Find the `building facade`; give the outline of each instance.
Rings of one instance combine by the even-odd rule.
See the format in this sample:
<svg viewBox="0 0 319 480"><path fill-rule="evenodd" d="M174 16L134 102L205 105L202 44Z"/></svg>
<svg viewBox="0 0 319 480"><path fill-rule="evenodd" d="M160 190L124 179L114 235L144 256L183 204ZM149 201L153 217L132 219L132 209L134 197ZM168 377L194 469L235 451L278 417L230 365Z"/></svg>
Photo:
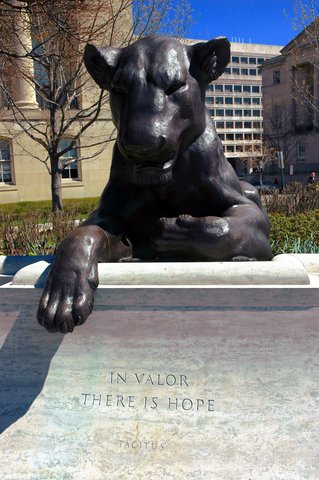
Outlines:
<svg viewBox="0 0 319 480"><path fill-rule="evenodd" d="M215 121L217 131L223 143L225 155L233 166L239 176L249 172L256 161L262 157L263 114L262 91L262 79L261 68L265 61L277 55L282 47L277 46L231 42L231 60L225 72L219 79L208 86L206 97L206 103L212 117Z"/></svg>
<svg viewBox="0 0 319 480"><path fill-rule="evenodd" d="M225 154L239 176L249 171L251 165L261 156L263 123L262 87L261 68L265 61L277 55L282 47L274 46L231 42L231 60L225 72L219 79L208 86L206 94L206 103L212 117L215 121L218 133L223 143ZM46 166L38 159L44 158L45 152L40 145L33 142L18 125L14 116L2 98L0 105L0 204L26 200L38 200L51 198L50 179ZM109 108L105 105L98 119L91 128L84 132L76 146L67 153L66 161L74 160L64 169L62 181L63 198L75 198L99 196L108 178L112 155L112 142L106 145L105 151L92 158L77 163L77 158L90 157L90 152L85 150L93 134L97 138L110 137L113 130ZM16 102L23 113L37 124L44 126L48 120L48 114L45 105L29 83L21 78L16 81ZM78 103L73 105L74 109L93 102L98 93L98 89L92 81L90 87L77 99ZM61 147L71 141L73 137L65 137ZM196 43L200 40L185 40L185 43ZM129 20L126 24L128 29Z"/></svg>
<svg viewBox="0 0 319 480"><path fill-rule="evenodd" d="M50 164L44 161L49 154L39 141L35 141L32 137L36 137L42 141L49 137L54 129L58 129L70 122L70 126L61 137L58 148L62 151L72 142L80 127L87 122L100 94L100 89L86 72L76 78L72 98L72 87L67 94L71 94L70 102L64 102L63 96L61 101L62 105L56 116L57 124L52 126L51 112L48 106L48 96L44 95L48 75L44 69L25 54L35 48L35 36L31 31L32 19L30 14L23 13L17 17L16 27L19 37L13 37L14 51L22 56L16 60L17 70L24 73L20 75L13 74L6 79L1 71L1 82L8 82L11 97L14 103L14 108L10 108L10 103L0 87L0 203L52 199L51 187ZM65 167L62 172L62 198L99 197L108 179L112 157L113 141L107 142L114 137L114 127L108 102L103 100L98 118L89 128L85 129L76 143L61 159ZM118 33L114 36L112 44L122 45L131 34L132 22L131 6L115 16L112 25ZM95 18L97 12L91 7L91 17L87 16L80 21L84 33L94 30L90 26L93 17L96 34L93 40L97 45L111 44L108 37L111 29L99 33L100 23L107 25L104 14L106 9L101 10L101 22ZM66 55L65 69L63 73L73 66ZM46 25L42 25L44 36ZM84 39L80 50L84 48ZM69 79L63 79L65 85ZM70 119L75 119L72 125Z"/></svg>
<svg viewBox="0 0 319 480"><path fill-rule="evenodd" d="M283 48L281 49L280 54L264 63L262 68L264 117L264 134L270 141L275 149L283 153L287 181L299 181L305 184L312 171L319 172L319 64L318 38L319 23L317 19Z"/></svg>

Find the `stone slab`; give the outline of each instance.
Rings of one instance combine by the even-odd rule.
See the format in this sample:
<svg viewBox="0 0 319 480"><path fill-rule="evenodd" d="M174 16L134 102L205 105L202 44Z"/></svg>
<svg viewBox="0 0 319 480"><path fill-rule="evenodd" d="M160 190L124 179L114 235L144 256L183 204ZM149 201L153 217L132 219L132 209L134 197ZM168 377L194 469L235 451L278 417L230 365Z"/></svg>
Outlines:
<svg viewBox="0 0 319 480"><path fill-rule="evenodd" d="M111 285L123 286L145 285L149 286L168 285L174 286L179 285L187 286L204 285L220 285L227 286L236 285L240 286L247 285L257 286L262 285L308 285L314 282L319 283L319 254L282 254L273 258L271 262L150 262L131 262L108 264L99 264L99 275L100 285L106 286ZM25 285L43 286L53 260L54 256L30 257L0 257L0 274L13 275L13 285L20 286Z"/></svg>
<svg viewBox="0 0 319 480"><path fill-rule="evenodd" d="M33 256L6 256L0 255L0 274L7 275L15 275L20 269L38 262L41 261L46 261L51 263L55 258L53 255Z"/></svg>
<svg viewBox="0 0 319 480"><path fill-rule="evenodd" d="M231 295L227 305L217 307L208 299L216 297L216 289L147 289L99 289L95 312L85 325L68 335L48 334L35 321L35 302L40 290L27 288L1 290L0 355L0 420L3 432L0 438L0 469L3 480L79 479L84 480L213 480L315 480L319 479L318 378L318 306L284 305L284 289L267 289L268 306L240 306L240 294ZM177 291L190 300L183 307L175 298ZM264 289L255 289L255 296L265 299Z"/></svg>
<svg viewBox="0 0 319 480"><path fill-rule="evenodd" d="M150 286L167 285L275 285L306 285L310 284L309 274L300 260L291 255L283 255L276 257L270 262L155 262L102 263L98 265L100 285L132 285L146 285ZM42 260L22 268L15 274L12 284L16 286L23 285L34 285L38 287L43 287L50 268L50 263Z"/></svg>

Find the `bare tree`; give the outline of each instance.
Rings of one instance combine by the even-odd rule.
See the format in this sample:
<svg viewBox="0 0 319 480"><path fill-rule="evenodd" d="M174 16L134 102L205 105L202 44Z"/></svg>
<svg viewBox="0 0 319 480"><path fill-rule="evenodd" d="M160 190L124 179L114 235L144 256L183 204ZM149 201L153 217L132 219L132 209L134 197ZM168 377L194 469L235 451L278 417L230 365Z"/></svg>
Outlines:
<svg viewBox="0 0 319 480"><path fill-rule="evenodd" d="M107 108L108 92L96 90L84 67L83 60L84 47L88 43L95 43L101 45L123 47L140 36L152 33L171 33L175 36L182 35L189 24L190 12L187 0L183 0L174 8L175 2L171 0L140 0L134 1L132 18L132 0L74 0L68 2L64 0L4 0L0 5L0 89L5 104L11 111L15 121L26 135L34 142L42 146L44 156L32 154L45 165L51 177L52 207L54 213L62 209L61 179L63 170L73 163L74 159L70 154L78 144L81 136L81 152L88 152L76 161L97 157L114 137L95 138L94 129L90 128ZM42 111L42 120L36 120L29 113L32 107L36 109L38 105ZM24 104L27 96L31 101L29 105ZM71 141L63 142L67 137Z"/></svg>
<svg viewBox="0 0 319 480"><path fill-rule="evenodd" d="M249 170L258 174L258 178L261 191L262 190L263 178L263 174L266 166L274 162L275 158L275 152L269 139L260 132L262 139L262 143L261 143L259 155L243 157L239 160L246 166L247 172ZM250 142L248 141L246 145Z"/></svg>
<svg viewBox="0 0 319 480"><path fill-rule="evenodd" d="M271 148L274 148L276 152L283 151L283 159L285 164L288 164L290 159L290 155L295 145L295 141L294 132L292 128L292 121L290 112L288 107L286 104L272 101L270 105L264 105L264 117L265 131L267 133L264 138Z"/></svg>

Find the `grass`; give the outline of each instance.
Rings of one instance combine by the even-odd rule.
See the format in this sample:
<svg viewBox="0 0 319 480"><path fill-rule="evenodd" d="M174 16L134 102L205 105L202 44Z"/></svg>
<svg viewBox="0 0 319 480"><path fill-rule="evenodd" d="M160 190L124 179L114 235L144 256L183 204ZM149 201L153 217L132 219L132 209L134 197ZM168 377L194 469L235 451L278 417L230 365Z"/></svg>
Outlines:
<svg viewBox="0 0 319 480"><path fill-rule="evenodd" d="M16 203L4 204L0 204L0 216L9 215L13 218L18 220L31 211L40 214L41 223L45 223L52 214L52 205L50 200L46 200L42 201L24 201ZM91 197L93 198L75 199L66 199L63 201L64 209L64 214L71 215L74 213L82 218L84 218L97 207L99 201L99 197Z"/></svg>
<svg viewBox="0 0 319 480"><path fill-rule="evenodd" d="M310 253L319 254L319 244L315 240L313 235L309 235L311 236L303 241L300 237L294 238L287 237L281 241L276 241L274 240L270 242L271 247L274 254L275 255L287 253Z"/></svg>

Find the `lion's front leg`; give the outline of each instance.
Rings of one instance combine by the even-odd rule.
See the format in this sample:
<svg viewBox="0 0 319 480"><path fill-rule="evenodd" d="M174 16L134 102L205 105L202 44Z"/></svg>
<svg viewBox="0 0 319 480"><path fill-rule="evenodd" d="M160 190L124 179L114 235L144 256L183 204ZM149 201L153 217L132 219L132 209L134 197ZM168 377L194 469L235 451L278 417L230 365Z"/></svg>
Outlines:
<svg viewBox="0 0 319 480"><path fill-rule="evenodd" d="M98 261L115 261L114 255L121 256L128 253L129 248L121 242L121 238L110 235L101 228L93 225L85 225L77 228L64 239L58 248L55 261L49 273L43 293L40 300L37 315L39 323L51 332L59 331L63 333L73 332L74 327L83 324L92 311L95 291L98 285Z"/></svg>
<svg viewBox="0 0 319 480"><path fill-rule="evenodd" d="M250 260L268 260L273 256L268 242L269 224L263 213L257 206L250 204L244 205L236 205L227 210L223 217L211 216L197 218L189 215L182 215L176 218L162 218L159 222L159 231L153 240L154 248L160 255L174 257L186 257L197 260L211 261Z"/></svg>

